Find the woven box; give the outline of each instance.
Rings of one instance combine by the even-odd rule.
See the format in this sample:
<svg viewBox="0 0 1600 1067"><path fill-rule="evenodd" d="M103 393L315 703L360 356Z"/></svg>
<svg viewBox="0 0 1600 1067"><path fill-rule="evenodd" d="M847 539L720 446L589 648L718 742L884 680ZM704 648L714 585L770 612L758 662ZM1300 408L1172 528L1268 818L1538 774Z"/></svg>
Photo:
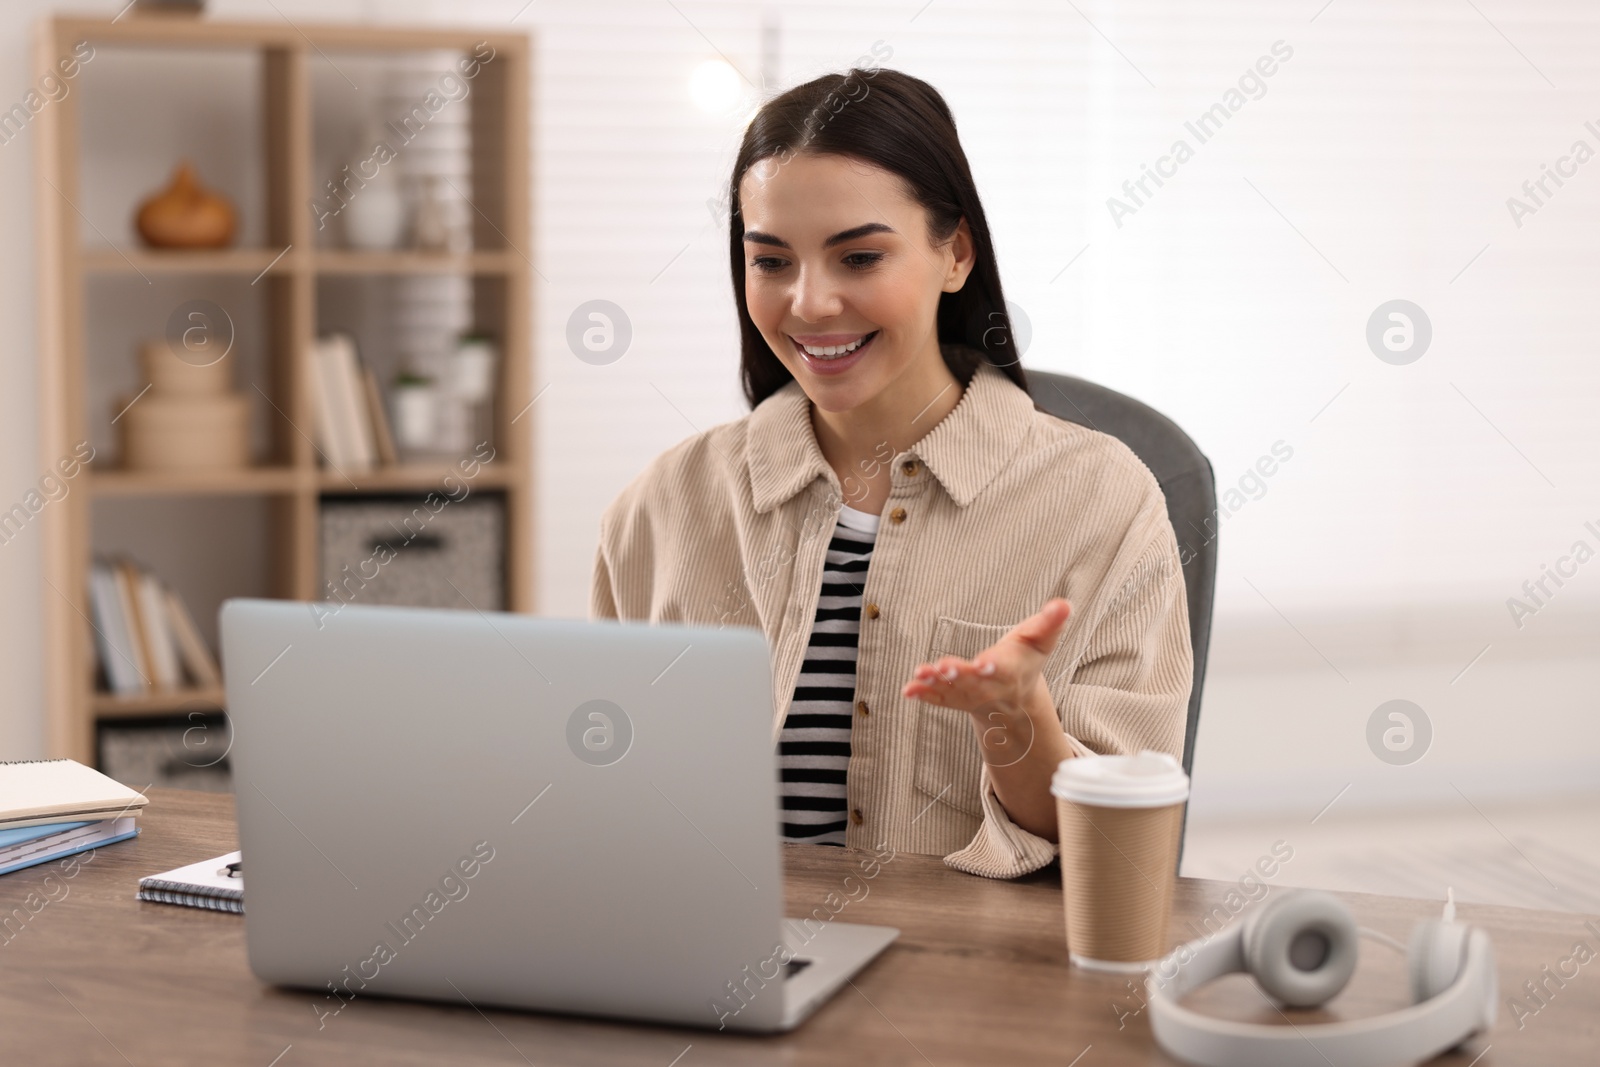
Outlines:
<svg viewBox="0 0 1600 1067"><path fill-rule="evenodd" d="M505 608L505 511L503 497L496 493L472 493L456 502L440 491L431 494L323 497L320 516L321 599L360 604L380 604L490 611Z"/></svg>

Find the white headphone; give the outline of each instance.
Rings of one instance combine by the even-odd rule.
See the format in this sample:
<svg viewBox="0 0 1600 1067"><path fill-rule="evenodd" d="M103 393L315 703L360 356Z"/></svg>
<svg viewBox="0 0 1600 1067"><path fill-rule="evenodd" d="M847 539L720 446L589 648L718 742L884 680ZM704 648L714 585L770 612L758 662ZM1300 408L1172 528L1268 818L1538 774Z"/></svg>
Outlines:
<svg viewBox="0 0 1600 1067"><path fill-rule="evenodd" d="M1408 954L1413 1006L1389 1014L1343 1022L1293 1026L1278 1026L1218 1020L1180 1005L1182 997L1222 975L1243 972L1284 1005L1299 1008L1320 1006L1343 990L1357 964L1357 937L1364 934L1400 947L1384 935L1358 928L1347 907L1329 893L1315 890L1291 890L1269 901L1243 921L1212 937L1179 947L1153 967L1145 983L1155 1042L1176 1058L1199 1067L1371 1067L1424 1061L1492 1028L1495 1020L1498 983L1492 944L1485 930L1455 923L1452 892L1440 920L1423 921L1412 930Z"/></svg>

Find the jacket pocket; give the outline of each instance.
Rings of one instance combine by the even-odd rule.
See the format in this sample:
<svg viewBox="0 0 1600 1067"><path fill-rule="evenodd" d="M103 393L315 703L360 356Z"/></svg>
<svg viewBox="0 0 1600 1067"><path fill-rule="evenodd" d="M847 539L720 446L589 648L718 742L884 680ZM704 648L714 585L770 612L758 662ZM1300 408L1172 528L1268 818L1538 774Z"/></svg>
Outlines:
<svg viewBox="0 0 1600 1067"><path fill-rule="evenodd" d="M918 702L918 710L914 785L918 791L968 815L982 818L980 791L982 760L970 714L965 711ZM970 659L1005 635L1013 627L1003 624L980 624L940 615L926 660L932 663L945 654Z"/></svg>

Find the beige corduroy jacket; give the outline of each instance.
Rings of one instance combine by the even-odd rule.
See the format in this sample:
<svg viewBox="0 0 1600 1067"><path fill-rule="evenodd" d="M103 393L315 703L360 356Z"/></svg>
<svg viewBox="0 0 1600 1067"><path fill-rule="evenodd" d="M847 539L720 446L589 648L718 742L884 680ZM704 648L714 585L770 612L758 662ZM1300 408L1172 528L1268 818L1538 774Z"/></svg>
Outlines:
<svg viewBox="0 0 1600 1067"><path fill-rule="evenodd" d="M950 867L987 877L1012 878L1047 865L1058 848L1011 822L995 793L968 714L900 696L916 665L946 653L971 658L1058 594L1074 608L1044 674L1075 753L1125 753L1150 748L1180 756L1193 669L1185 590L1164 498L1152 474L1121 441L1044 413L999 370L983 362L948 415L915 442L892 442L892 485L866 577L858 655L856 701L848 772L848 845L941 855ZM787 714L818 601L824 556L844 494L815 439L808 396L792 380L746 416L688 438L652 461L603 513L590 600L591 618L760 627L771 650L773 744Z"/></svg>

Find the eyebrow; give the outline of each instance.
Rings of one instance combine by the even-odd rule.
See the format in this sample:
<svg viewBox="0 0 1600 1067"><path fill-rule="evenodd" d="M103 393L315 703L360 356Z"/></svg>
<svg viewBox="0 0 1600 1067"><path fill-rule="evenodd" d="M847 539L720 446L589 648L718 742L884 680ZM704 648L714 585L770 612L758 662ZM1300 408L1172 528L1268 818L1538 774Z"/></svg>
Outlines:
<svg viewBox="0 0 1600 1067"><path fill-rule="evenodd" d="M897 233L891 227L880 222L870 222L835 234L824 241L824 248L830 248L842 243L875 233ZM743 241L771 245L792 250L788 242L774 235L758 231L746 231L743 236Z"/></svg>

